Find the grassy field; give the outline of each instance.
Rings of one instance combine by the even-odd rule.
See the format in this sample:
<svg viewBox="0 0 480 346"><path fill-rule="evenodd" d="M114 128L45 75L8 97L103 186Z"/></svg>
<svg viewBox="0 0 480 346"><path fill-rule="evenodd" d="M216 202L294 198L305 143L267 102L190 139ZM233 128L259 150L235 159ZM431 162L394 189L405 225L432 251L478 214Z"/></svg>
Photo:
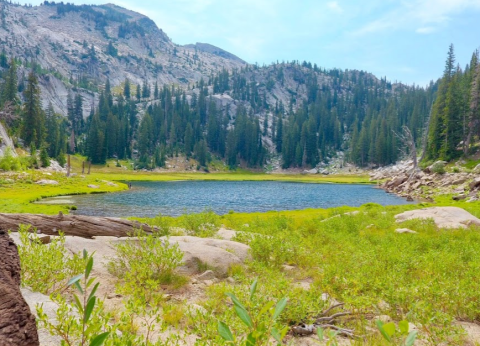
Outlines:
<svg viewBox="0 0 480 346"><path fill-rule="evenodd" d="M323 293L335 301L345 303L343 309L353 314L335 322L338 327L353 329L360 338L352 341L352 345L404 345L406 334L398 332L388 344L376 328L375 321L380 318L393 321L397 328L402 319L412 323L418 331L418 336L426 345L470 345L458 321L473 323L480 321L480 228L474 225L467 229L453 230L438 229L431 220L410 220L399 226L395 221L395 215L404 211L423 207L448 205L462 207L476 216L480 217L480 202L452 201L451 196L436 196L436 203L422 203L415 205L386 206L370 203L357 208L347 207L260 213L231 213L221 216L212 213L188 214L175 218L160 215L143 221L157 226L161 235L177 235L184 234L203 237L215 237L216 231L222 226L238 231L234 240L250 245L252 258L245 266L233 266L228 274L233 280L222 280L205 288L204 294L196 303L204 312L193 315L186 307L184 302L175 300L158 302L161 311L155 320L165 328L175 328L197 336L197 345L227 345L217 331L219 319L224 322L241 337L246 335L248 329L239 319L226 294L231 291L243 302L248 301L247 307L253 317L266 312L261 308L284 297L288 298L287 308L273 325L280 330L302 323L311 323L330 303L321 298ZM82 158L76 158L74 165L75 176L68 178L59 174L47 175L37 171L0 176L0 212L56 213L60 210L67 212L70 206L44 205L31 203L43 197L84 193L112 192L127 189L122 181L145 180L283 180L313 183L368 183L367 177L357 176L271 175L243 172L234 173L184 174L137 172L110 166L93 167L91 175L81 175L78 164ZM129 275L119 278L118 286L125 302L126 315L134 312L140 317L153 313L145 295L152 295L151 287L157 287L159 293L167 291L174 296L189 279L180 280L181 284L158 281L160 276L156 272L144 280L150 284L148 290L137 283L128 282ZM120 317L110 316L107 320L116 322L123 333L137 339L135 344L143 345L138 328L127 328ZM258 278L258 294L250 300L249 285ZM140 261L144 254L146 264L151 263L152 252L135 254L135 261ZM55 179L60 185L39 185L34 183L40 179ZM408 227L417 234L399 234L394 231L399 227ZM137 269L139 274L150 275L147 267ZM117 345L111 339L106 345Z"/></svg>

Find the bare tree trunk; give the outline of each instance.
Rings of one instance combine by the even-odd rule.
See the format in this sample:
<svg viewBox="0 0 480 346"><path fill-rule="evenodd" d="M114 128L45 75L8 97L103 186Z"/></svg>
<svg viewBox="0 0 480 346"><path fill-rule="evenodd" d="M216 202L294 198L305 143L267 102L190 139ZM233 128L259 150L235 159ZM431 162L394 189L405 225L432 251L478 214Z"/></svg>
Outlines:
<svg viewBox="0 0 480 346"><path fill-rule="evenodd" d="M419 160L419 162L423 161L425 157L427 149L428 139L428 134L429 132L431 115L433 107L433 101L431 106L429 114L427 118L426 124L425 131L423 135L422 144L422 154Z"/></svg>
<svg viewBox="0 0 480 346"><path fill-rule="evenodd" d="M67 172L66 176L69 177L70 177L71 167L71 161L70 154L68 154L67 157Z"/></svg>

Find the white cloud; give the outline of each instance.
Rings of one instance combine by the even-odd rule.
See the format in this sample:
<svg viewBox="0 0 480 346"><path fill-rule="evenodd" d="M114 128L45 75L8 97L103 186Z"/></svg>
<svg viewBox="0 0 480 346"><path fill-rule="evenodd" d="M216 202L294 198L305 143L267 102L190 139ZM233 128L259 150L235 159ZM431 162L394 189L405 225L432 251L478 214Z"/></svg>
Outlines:
<svg viewBox="0 0 480 346"><path fill-rule="evenodd" d="M480 0L407 0L401 2L390 10L384 13L381 17L370 22L364 25L352 33L355 36L361 36L367 34L379 32L386 30L409 30L413 27L417 27L416 33L426 34L431 33L448 24L455 16L468 10L480 10Z"/></svg>
<svg viewBox="0 0 480 346"><path fill-rule="evenodd" d="M434 27L429 26L431 27L426 26L428 27L421 27L416 29L416 33L423 34L430 34L436 31L437 29Z"/></svg>
<svg viewBox="0 0 480 346"><path fill-rule="evenodd" d="M327 7L332 11L337 13L341 13L343 12L343 8L341 7L337 1L332 1L327 3Z"/></svg>

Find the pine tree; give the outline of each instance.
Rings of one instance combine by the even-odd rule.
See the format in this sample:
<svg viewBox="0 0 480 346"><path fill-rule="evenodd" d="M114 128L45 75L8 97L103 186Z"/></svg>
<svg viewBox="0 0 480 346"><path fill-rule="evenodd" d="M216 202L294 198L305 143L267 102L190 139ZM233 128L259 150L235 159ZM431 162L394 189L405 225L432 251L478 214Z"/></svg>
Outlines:
<svg viewBox="0 0 480 346"><path fill-rule="evenodd" d="M22 114L22 137L27 147L34 143L36 147L41 147L43 143L45 135L45 115L41 107L40 94L40 90L38 84L38 79L33 71L29 74L26 88L24 94L25 101L23 105Z"/></svg>

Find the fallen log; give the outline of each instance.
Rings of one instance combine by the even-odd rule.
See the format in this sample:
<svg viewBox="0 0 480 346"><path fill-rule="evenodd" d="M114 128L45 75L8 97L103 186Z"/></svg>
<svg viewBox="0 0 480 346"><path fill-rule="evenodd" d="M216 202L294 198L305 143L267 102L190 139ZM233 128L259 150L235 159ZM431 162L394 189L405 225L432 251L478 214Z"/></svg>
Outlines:
<svg viewBox="0 0 480 346"><path fill-rule="evenodd" d="M146 232L152 232L151 227L140 222L110 217L97 217L77 215L65 215L61 212L57 215L29 214L12 214L0 213L0 229L6 230L17 231L20 224L30 225L34 228L36 228L38 233L50 235L57 235L61 230L65 235L78 236L86 238L91 238L94 236L107 236L124 237L129 235L136 229L141 229Z"/></svg>

